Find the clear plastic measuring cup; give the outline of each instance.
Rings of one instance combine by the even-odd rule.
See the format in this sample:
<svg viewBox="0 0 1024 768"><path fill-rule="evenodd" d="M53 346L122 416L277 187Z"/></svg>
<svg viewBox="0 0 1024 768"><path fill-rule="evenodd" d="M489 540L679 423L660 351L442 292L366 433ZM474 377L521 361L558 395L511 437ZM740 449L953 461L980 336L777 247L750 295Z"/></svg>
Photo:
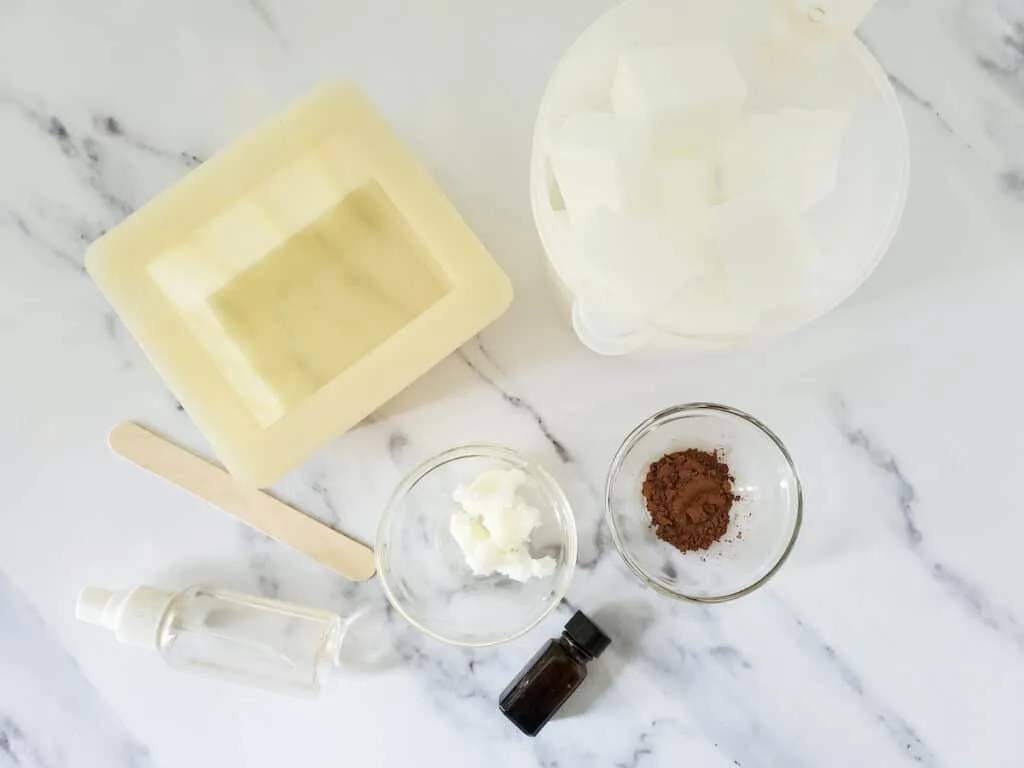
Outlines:
<svg viewBox="0 0 1024 768"><path fill-rule="evenodd" d="M645 350L672 352L727 348L755 336L790 332L835 307L851 294L877 266L892 240L903 212L909 177L909 150L904 122L894 91L881 66L852 32L875 0L714 0L628 0L597 19L573 44L556 67L541 102L534 135L530 189L532 209L555 283L564 299L574 329L584 344L600 354L616 355ZM707 333L682 326L668 313L655 313L639 322L622 320L622 309L606 296L593 296L593 274L586 252L570 227L546 151L547 138L575 112L607 110L610 85L620 53L637 46L717 42L729 47L750 87L749 105L757 110L785 107L840 108L850 115L841 155L837 186L827 198L808 212L807 224L829 270L815 276L813 299L742 331Z"/></svg>

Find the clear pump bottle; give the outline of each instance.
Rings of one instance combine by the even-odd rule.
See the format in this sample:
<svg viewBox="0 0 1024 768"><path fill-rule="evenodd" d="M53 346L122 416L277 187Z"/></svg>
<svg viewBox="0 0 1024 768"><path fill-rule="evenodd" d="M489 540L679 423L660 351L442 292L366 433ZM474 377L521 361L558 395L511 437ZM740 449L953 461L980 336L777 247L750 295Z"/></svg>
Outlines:
<svg viewBox="0 0 1024 768"><path fill-rule="evenodd" d="M224 590L197 586L175 593L149 587L119 592L87 586L79 595L76 614L80 620L112 629L121 643L158 650L171 667L191 670L279 691L311 695L319 692L336 664L345 627L341 617L331 612Z"/></svg>

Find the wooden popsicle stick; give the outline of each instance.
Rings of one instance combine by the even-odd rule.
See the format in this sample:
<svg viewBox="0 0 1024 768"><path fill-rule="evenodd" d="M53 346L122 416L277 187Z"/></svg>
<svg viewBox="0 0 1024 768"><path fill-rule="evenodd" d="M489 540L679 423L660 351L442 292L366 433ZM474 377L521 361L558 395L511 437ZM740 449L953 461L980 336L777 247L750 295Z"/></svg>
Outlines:
<svg viewBox="0 0 1024 768"><path fill-rule="evenodd" d="M354 581L368 580L375 572L375 561L372 549L334 530L264 492L242 486L228 473L199 457L134 423L126 422L113 428L108 437L109 446L116 454L190 492L268 536L293 548Z"/></svg>

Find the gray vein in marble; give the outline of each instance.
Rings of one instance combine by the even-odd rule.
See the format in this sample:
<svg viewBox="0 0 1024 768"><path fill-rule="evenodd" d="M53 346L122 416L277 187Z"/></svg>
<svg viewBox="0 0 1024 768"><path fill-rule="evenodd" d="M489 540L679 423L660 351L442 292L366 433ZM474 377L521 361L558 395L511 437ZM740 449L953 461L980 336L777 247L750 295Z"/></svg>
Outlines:
<svg viewBox="0 0 1024 768"><path fill-rule="evenodd" d="M915 489L905 476L893 456L876 446L863 430L854 428L844 423L843 434L848 443L866 453L872 464L890 476L896 487L897 500L903 521L904 535L909 546L915 548L922 543L922 534L915 520L915 506L918 499Z"/></svg>
<svg viewBox="0 0 1024 768"><path fill-rule="evenodd" d="M11 110L49 137L63 157L71 164L82 183L92 191L108 210L110 215L101 223L37 211L36 215L45 215L46 229L73 227L76 242L87 245L106 232L108 228L133 212L135 206L115 191L105 167L105 149L95 137L88 135L77 136L69 130L65 121L55 114L49 114L10 94L0 93L0 106ZM93 118L92 125L97 134L107 139L178 165L191 169L203 161L191 152L176 152L160 148L126 131L120 122L112 115L98 115ZM9 211L6 216L21 235L35 245L81 274L84 268L81 258L42 235L44 227L34 225L26 214Z"/></svg>
<svg viewBox="0 0 1024 768"><path fill-rule="evenodd" d="M593 572L601 562L605 561L605 554L614 549L610 533L605 525L603 515L597 514L576 515L577 532L579 543L576 565L577 571L588 572ZM600 509L600 498L585 478L579 478L590 499L589 505L591 509ZM588 547L583 546L584 541L588 541Z"/></svg>
<svg viewBox="0 0 1024 768"><path fill-rule="evenodd" d="M384 598L374 581L366 582L354 582L342 576L332 573L330 595L347 606L352 601L364 606L368 609L376 608L388 613L392 607Z"/></svg>
<svg viewBox="0 0 1024 768"><path fill-rule="evenodd" d="M105 173L102 150L94 138L87 136L76 139L60 117L46 113L8 94L0 93L0 106L13 111L52 140L58 150L72 166L82 183L91 190L110 212L110 218L102 225L89 222L75 222L79 242L88 242L105 232L107 227L122 219L133 211L133 206L112 190ZM46 246L46 242L28 221L26 216L14 214L24 222L17 228L32 242ZM63 250L50 245L46 251L59 257ZM73 258L73 265L77 272L83 271L79 258ZM61 261L68 262L67 258L61 257Z"/></svg>
<svg viewBox="0 0 1024 768"><path fill-rule="evenodd" d="M263 0L247 0L247 5L260 20L263 25L269 30L279 44L285 51L289 51L289 46L270 12Z"/></svg>
<svg viewBox="0 0 1024 768"><path fill-rule="evenodd" d="M57 116L51 116L47 121L46 131L56 142L63 155L77 165L85 174L80 173L84 181L112 212L122 218L132 213L134 209L132 205L109 189L102 166L102 158L99 146L93 138L85 137L79 140L79 147L73 140L63 122ZM85 160L81 163L80 158L84 155Z"/></svg>
<svg viewBox="0 0 1024 768"><path fill-rule="evenodd" d="M1004 192L1024 202L1024 171L1016 170L1009 170L1001 173L999 177L1000 185Z"/></svg>
<svg viewBox="0 0 1024 768"><path fill-rule="evenodd" d="M247 558L248 567L255 578L259 594L265 597L275 598L280 595L281 587L280 579L274 571L270 555L260 548L273 543L272 539L240 522L239 527L240 536L248 551Z"/></svg>
<svg viewBox="0 0 1024 768"><path fill-rule="evenodd" d="M753 665L742 654L738 649L732 646L724 645L712 646L708 651L708 655L712 658L728 666L736 666L745 669L751 669Z"/></svg>
<svg viewBox="0 0 1024 768"><path fill-rule="evenodd" d="M935 755L905 718L893 710L867 688L857 671L837 653L833 647L809 624L788 605L780 599L773 598L774 604L797 629L795 635L802 646L810 650L829 667L842 683L861 700L864 706L889 733L900 753L915 763L926 766L939 766Z"/></svg>
<svg viewBox="0 0 1024 768"><path fill-rule="evenodd" d="M28 739L12 717L0 714L0 768L14 767L25 768L47 768L53 764L42 755Z"/></svg>
<svg viewBox="0 0 1024 768"><path fill-rule="evenodd" d="M271 572L269 557L265 555L255 555L250 558L250 564L257 572L257 584L260 594L265 597L276 598L280 596L280 582L277 576Z"/></svg>
<svg viewBox="0 0 1024 768"><path fill-rule="evenodd" d="M124 328L114 310L106 309L101 314L104 334L112 341L118 344L119 356L118 371L130 371L135 365L134 359L127 349L119 345L125 341ZM184 411L183 406L171 395L170 400L174 403L177 410Z"/></svg>
<svg viewBox="0 0 1024 768"><path fill-rule="evenodd" d="M649 733L645 732L640 735L638 740L638 744L627 759L618 761L614 764L614 768L638 768L645 757L653 754L653 749L651 745L651 737Z"/></svg>
<svg viewBox="0 0 1024 768"><path fill-rule="evenodd" d="M389 455L393 461L398 462L401 458L411 443L410 439L405 433L395 428L388 436L387 450Z"/></svg>
<svg viewBox="0 0 1024 768"><path fill-rule="evenodd" d="M476 347L483 361L483 365L471 359L466 347L459 351L458 356L477 378L493 389L513 408L528 415L563 464L574 464L574 458L566 446L551 430L538 410L523 398L513 393L498 383L499 377L505 377L505 373L478 337L476 341ZM605 531L605 527L599 520L594 520L592 548L593 555L589 557L581 554L577 561L577 570L590 571L600 562L604 554L609 549L610 535ZM583 476L577 476L592 501L596 503L602 498ZM493 371L484 371L484 364ZM578 519L578 527L583 528Z"/></svg>
<svg viewBox="0 0 1024 768"><path fill-rule="evenodd" d="M672 642L657 651L660 655L670 648L678 654L678 659L664 674L681 679L686 697L695 703L690 713L705 739L714 743L727 758L742 764L796 767L809 765L796 747L770 728L770 720L759 704L766 696L759 675L747 658L737 649L712 653L710 649L687 650ZM645 654L642 658L648 662L652 659Z"/></svg>
<svg viewBox="0 0 1024 768"><path fill-rule="evenodd" d="M108 311L103 313L103 324L106 335L112 340L116 340L118 333L118 319L116 315L113 311Z"/></svg>
<svg viewBox="0 0 1024 768"><path fill-rule="evenodd" d="M649 757L654 758L655 764L664 764L657 759L663 752L659 744L659 738L667 732L686 732L679 722L670 718L657 718L652 720L649 725L643 729L637 738L631 753L625 758L617 761L612 764L616 768L639 768L644 765ZM733 766L742 766L741 760L731 760ZM600 760L600 755L595 764L602 765L606 764Z"/></svg>
<svg viewBox="0 0 1024 768"><path fill-rule="evenodd" d="M419 669L426 679L429 690L440 705L444 698L451 697L460 700L477 700L491 705L493 692L483 685L478 678L481 667L496 657L484 656L475 650L452 647L438 648L435 643L428 651L421 646L426 639L418 633L414 637L408 630L399 641L400 654L407 665Z"/></svg>
<svg viewBox="0 0 1024 768"><path fill-rule="evenodd" d="M473 649L440 644L420 633L395 612L389 603L383 603L382 610L370 608L385 618L385 628L394 653L393 663L416 672L422 691L432 702L437 712L460 728L467 728L475 734L503 738L509 728L501 717L495 717L496 694L518 670L518 664L513 668L505 654L496 653L491 649Z"/></svg>
<svg viewBox="0 0 1024 768"><path fill-rule="evenodd" d="M761 674L746 655L724 635L718 614L706 607L668 603L656 596L646 594L603 613L595 612L593 618L610 633L617 653L627 658L632 668L646 667L649 678L671 687L671 697L682 696L684 701L695 703L687 711L701 736L721 750L723 757L745 765L774 765L794 768L809 765L796 750L771 728L770 714L760 706L766 695ZM682 641L676 622L683 619L696 619ZM607 765L611 762L605 758L594 765Z"/></svg>
<svg viewBox="0 0 1024 768"><path fill-rule="evenodd" d="M139 151L172 163L182 165L189 169L195 168L204 161L196 154L186 151L176 152L159 147L125 130L123 124L115 117L111 115L96 115L93 119L93 127L99 134L122 143Z"/></svg>
<svg viewBox="0 0 1024 768"><path fill-rule="evenodd" d="M580 768L584 766L600 768L640 768L648 762L648 758L653 758L656 765L667 764L658 760L658 751L657 736L669 730L680 730L678 723L662 718L651 721L637 736L623 757L617 758L603 751L598 750L591 744L585 744L568 760L565 748L556 741L542 738L534 741L534 755L539 768Z"/></svg>
<svg viewBox="0 0 1024 768"><path fill-rule="evenodd" d="M882 447L862 429L851 425L849 421L848 410L842 399L836 399L840 429L848 444L862 451L873 465L889 477L895 486L897 504L903 520L903 536L908 547L939 585L972 617L986 627L1014 643L1019 651L1024 652L1024 628L1014 615L993 605L982 589L948 565L940 561L930 550L916 518L916 509L920 499L913 485L908 479L894 456Z"/></svg>
<svg viewBox="0 0 1024 768"><path fill-rule="evenodd" d="M269 12L260 0L248 0L248 5L267 26L273 28L273 22Z"/></svg>
<svg viewBox="0 0 1024 768"><path fill-rule="evenodd" d="M591 542L593 554L589 557L580 554L577 559L576 569L585 572L592 572L603 560L606 552L610 551L610 535L606 531L603 521L603 517L599 516L595 521ZM578 533L582 539L581 525L577 523Z"/></svg>
<svg viewBox="0 0 1024 768"><path fill-rule="evenodd" d="M1024 5L1018 3L1004 3L997 7L999 29L996 33L993 42L993 49L976 55L977 64L986 72L1019 104L1024 105Z"/></svg>
<svg viewBox="0 0 1024 768"><path fill-rule="evenodd" d="M84 275L85 271L84 264L78 259L62 248L54 244L33 226L29 224L27 220L13 211L7 211L4 219L0 219L0 224L6 221L27 240L76 272Z"/></svg>
<svg viewBox="0 0 1024 768"><path fill-rule="evenodd" d="M526 413L534 422L544 437L554 450L559 459L564 463L570 463L574 460L565 445L552 433L545 420L535 408L523 398L510 392L498 383L497 378L505 374L485 348L478 337L475 343L480 354L488 365L494 369L495 374L489 374L485 372L480 364L471 360L465 349L459 351L458 355L471 371L484 383L496 391L506 403L515 409Z"/></svg>
<svg viewBox="0 0 1024 768"><path fill-rule="evenodd" d="M904 95L907 99L933 115L941 127L949 134L957 139L966 147L973 150L972 144L960 135L943 115L933 102L920 95L904 81L890 72L889 79L896 91Z"/></svg>
<svg viewBox="0 0 1024 768"><path fill-rule="evenodd" d="M1015 641L1020 650L1024 652L1024 631L1014 616L995 607L981 589L941 562L931 562L931 571L938 582L959 599L960 603L983 624L994 631L1005 634Z"/></svg>
<svg viewBox="0 0 1024 768"><path fill-rule="evenodd" d="M313 493L317 496L328 513L330 522L334 527L338 527L341 522L339 511L334 502L329 488L325 485L322 476L312 480L309 486Z"/></svg>

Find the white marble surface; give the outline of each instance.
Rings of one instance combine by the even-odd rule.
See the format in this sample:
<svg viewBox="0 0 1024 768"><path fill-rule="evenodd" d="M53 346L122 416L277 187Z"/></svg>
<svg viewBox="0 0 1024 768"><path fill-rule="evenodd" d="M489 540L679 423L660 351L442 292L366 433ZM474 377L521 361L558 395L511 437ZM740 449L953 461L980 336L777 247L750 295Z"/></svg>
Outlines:
<svg viewBox="0 0 1024 768"><path fill-rule="evenodd" d="M560 322L546 286L526 196L529 138L541 88L559 53L608 0L441 0L429 3L341 0L0 0L0 348L5 352L0 411L0 764L1 768L361 765L523 766L1024 766L1024 528L1019 487L1024 455L1021 344L1024 279L1024 4L1019 0L881 0L862 32L902 94L915 162L905 221L885 262L860 292L838 310L795 335L725 355L663 365L600 359L584 351ZM218 148L316 82L335 75L353 77L371 94L512 276L519 294L513 310L484 334L279 486L284 497L355 534L370 538L378 511L403 470L430 453L464 440L493 439L533 452L558 475L575 503L582 532L581 564L568 599L602 620L616 641L568 712L534 741L521 736L495 711L496 694L539 644L557 631L571 610L565 605L531 635L498 650L471 652L439 646L392 619L385 629L395 649L375 666L337 679L318 702L297 701L171 672L155 656L118 647L107 634L75 622L72 607L79 586L209 582L335 608L383 604L378 583L353 586L110 456L103 442L108 427L128 417L150 423L202 450L202 440L82 271L84 245ZM699 399L723 401L758 414L791 446L806 488L806 528L793 558L768 588L732 604L702 609L651 594L625 572L601 524L598 488L618 441L637 420L668 404Z"/></svg>

